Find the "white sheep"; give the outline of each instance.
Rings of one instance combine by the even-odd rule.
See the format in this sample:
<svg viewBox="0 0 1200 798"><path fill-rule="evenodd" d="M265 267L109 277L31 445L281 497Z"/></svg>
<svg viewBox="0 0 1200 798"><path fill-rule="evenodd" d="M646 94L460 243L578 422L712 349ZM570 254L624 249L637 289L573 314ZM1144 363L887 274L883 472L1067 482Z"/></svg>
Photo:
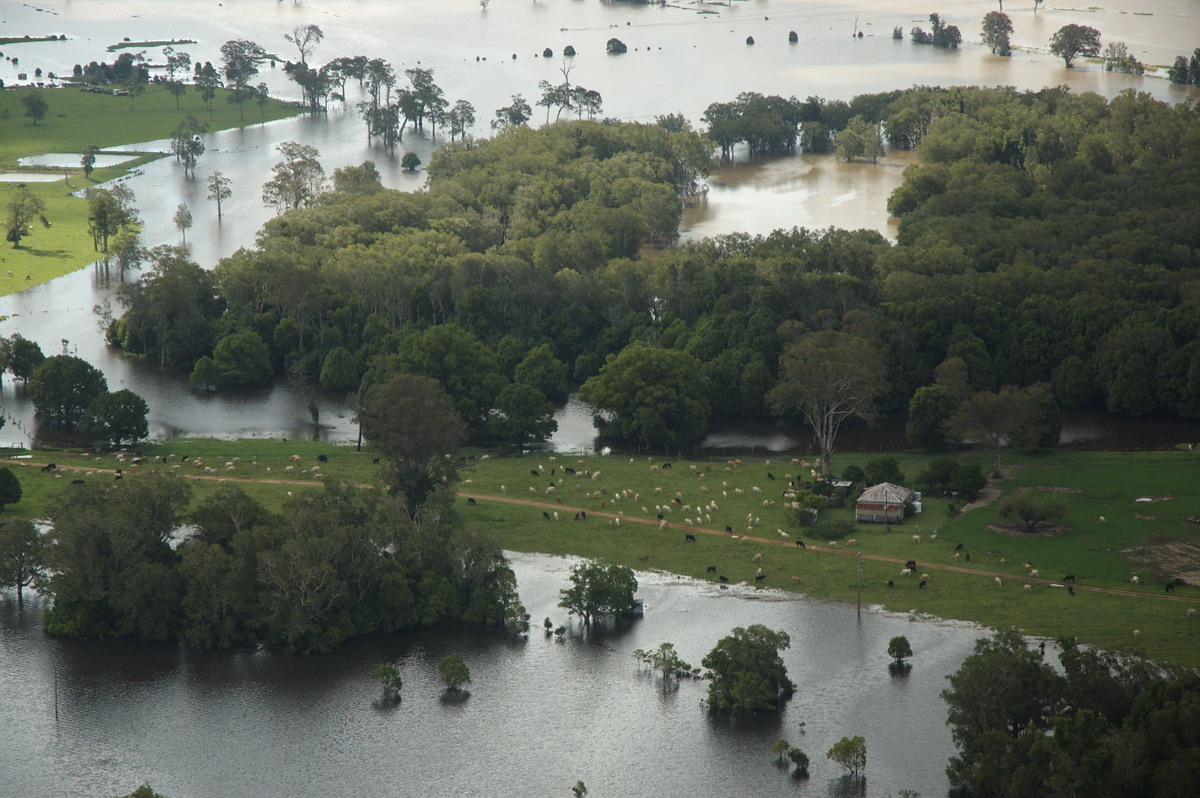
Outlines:
<svg viewBox="0 0 1200 798"><path fill-rule="evenodd" d="M1139 584L1139 580L1140 581L1138 576L1135 575L1131 577L1130 582L1132 584Z"/></svg>
<svg viewBox="0 0 1200 798"><path fill-rule="evenodd" d="M918 535L913 535L912 538L912 542L918 544L921 542L920 536Z"/></svg>
<svg viewBox="0 0 1200 798"><path fill-rule="evenodd" d="M900 576L909 576L912 574L912 570L908 568L904 568L900 573Z"/></svg>
<svg viewBox="0 0 1200 798"><path fill-rule="evenodd" d="M1027 592L1032 590L1032 585L1028 583L1025 583L1022 588L1023 590Z"/></svg>
<svg viewBox="0 0 1200 798"><path fill-rule="evenodd" d="M838 545L837 541L828 541L826 545L830 548L837 549Z"/></svg>
<svg viewBox="0 0 1200 798"><path fill-rule="evenodd" d="M1136 629L1135 628L1132 632L1133 637L1136 638L1140 637L1140 630Z"/></svg>
<svg viewBox="0 0 1200 798"><path fill-rule="evenodd" d="M753 562L757 563L762 561L762 555L761 553L757 553L753 555L752 560Z"/></svg>
<svg viewBox="0 0 1200 798"><path fill-rule="evenodd" d="M1029 572L1029 576L1035 578L1039 577L1039 571L1038 569L1034 569Z"/></svg>
<svg viewBox="0 0 1200 798"><path fill-rule="evenodd" d="M1003 585L1002 581L1000 577L995 577L994 580L995 586L1000 587Z"/></svg>

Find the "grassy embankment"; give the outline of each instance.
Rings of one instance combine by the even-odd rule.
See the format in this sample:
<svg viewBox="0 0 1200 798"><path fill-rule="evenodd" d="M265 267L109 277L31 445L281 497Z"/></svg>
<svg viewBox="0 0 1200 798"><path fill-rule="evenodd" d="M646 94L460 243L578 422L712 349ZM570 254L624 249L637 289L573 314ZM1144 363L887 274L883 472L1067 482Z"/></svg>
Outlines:
<svg viewBox="0 0 1200 798"><path fill-rule="evenodd" d="M715 582L719 574L752 585L755 568L763 567L766 586L842 601L856 600L855 558L846 554L849 549L863 552L862 601L892 610L974 621L990 626L1015 626L1031 634L1055 638L1066 634L1105 648L1139 648L1152 658L1200 668L1200 618L1186 616L1187 608L1200 606L1200 586L1188 585L1168 599L1160 580L1199 566L1200 528L1185 521L1200 512L1200 454L1181 451L1137 454L1097 453L1010 454L1005 460L1017 474L1000 484L1005 492L1023 488L1061 489L1069 505L1062 535L1019 537L988 528L1000 522L995 504L949 518L947 500L925 500L923 513L902 526L856 525L853 548L843 539L835 553L824 538L789 524L780 498L787 473L807 473L807 469L787 461L747 462L726 472L726 463L696 463L704 479L691 475L687 463L674 461L672 469L651 471L645 458L559 456L556 463L548 455L477 460L464 470L462 491L482 498L456 505L464 519L495 531L507 549L604 558L640 569L659 569ZM374 453L312 442L187 440L140 447L145 456L173 454L199 456L223 478L285 480L287 484L243 482L238 485L272 509L280 509L289 491L317 488L301 470L315 466L317 454L327 454L326 481L372 482ZM34 455L68 470L57 480L34 469L17 469L26 497L6 512L36 517L67 478L109 479L108 474L85 475L89 468L118 468L115 458L55 452ZM668 504L677 491L690 506L715 500L720 508L696 525L697 511L678 508L667 517L673 525L692 517L697 542L685 542L682 528L657 529L655 504ZM917 559L919 572L931 574L927 589L920 589L916 578L899 576L902 564L870 558ZM1182 553L1156 567L1148 559L1171 543L1191 544L1190 567ZM743 535L748 513L759 519L750 541L739 543L724 534L726 525ZM923 468L929 457L901 454L901 466L910 480ZM1047 583L1073 572L1079 581L1075 596ZM197 501L219 487L215 478L195 482ZM1041 573L1029 592L1021 588L1028 579L1023 563L1032 563ZM804 551L777 536L778 527L810 544ZM952 558L957 543L973 556L970 563ZM851 519L848 507L825 512L829 519ZM870 458L847 455L836 460L839 467ZM232 472L225 472L223 462L236 456L242 459ZM588 521L573 522L575 507L588 511ZM544 489L562 477L564 483L548 496ZM1092 587L1127 591L1127 595L1102 593ZM535 507L491 499L534 501ZM563 475L563 464L577 469L577 476ZM180 473L204 472L185 464ZM558 510L560 522L542 518ZM601 474L595 479L582 476L584 470ZM541 463L545 476L530 475ZM1141 585L1128 582L1137 573ZM622 511L622 524L611 522Z"/></svg>
<svg viewBox="0 0 1200 798"><path fill-rule="evenodd" d="M167 138L189 114L213 130L228 129L297 115L301 109L277 100L269 101L262 114L253 102L245 110L245 121L239 119L238 105L227 102L225 91L214 98L211 120L198 93L190 91L182 97L180 110L175 109L175 98L160 86L150 86L130 110L130 98L85 92L77 88L43 89L16 89L0 91L0 171L24 171L17 167L18 158L47 153L81 153L89 145L105 148ZM86 179L76 156L69 169L31 168L27 171L59 171L65 178L52 182L27 182L24 187L44 200L49 229L36 222L18 249L6 243L0 245L0 295L6 295L73 271L97 259L87 227L87 203L71 193L118 177L162 155L149 152L119 166L94 170ZM40 92L49 105L47 116L34 127L25 113L22 97L32 92ZM20 183L0 181L0 212L4 211ZM202 159L199 180L205 176Z"/></svg>

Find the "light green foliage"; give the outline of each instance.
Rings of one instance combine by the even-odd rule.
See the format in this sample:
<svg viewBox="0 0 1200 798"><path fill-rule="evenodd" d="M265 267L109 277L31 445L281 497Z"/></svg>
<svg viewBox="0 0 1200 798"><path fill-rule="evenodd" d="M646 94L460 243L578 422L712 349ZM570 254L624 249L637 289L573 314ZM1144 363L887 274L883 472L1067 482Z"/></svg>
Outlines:
<svg viewBox="0 0 1200 798"><path fill-rule="evenodd" d="M857 735L851 738L844 737L832 746L826 754L827 758L833 761L850 772L850 777L857 777L866 765L866 753L865 738Z"/></svg>
<svg viewBox="0 0 1200 798"><path fill-rule="evenodd" d="M403 683L399 670L396 666L389 664L381 664L371 671L371 677L379 682L385 700L398 700Z"/></svg>
<svg viewBox="0 0 1200 798"><path fill-rule="evenodd" d="M835 143L837 158L848 161L860 158L870 159L873 164L884 154L882 135L878 125L869 122L860 116L853 117L845 128L836 134Z"/></svg>
<svg viewBox="0 0 1200 798"><path fill-rule="evenodd" d="M796 686L791 682L779 653L790 646L790 637L784 632L771 630L759 623L746 628L736 627L730 635L722 638L701 662L708 671L705 675L711 681L708 696L710 710L722 712L753 712L767 710L777 710L790 698Z"/></svg>
<svg viewBox="0 0 1200 798"><path fill-rule="evenodd" d="M439 678L449 691L453 692L460 691L471 681L468 666L459 655L454 654L444 657L439 663L437 669Z"/></svg>
<svg viewBox="0 0 1200 798"><path fill-rule="evenodd" d="M607 565L594 561L586 561L572 567L570 577L571 586L561 590L559 606L580 617L586 627L594 618L620 614L633 607L637 581L632 570L628 567L614 564Z"/></svg>
<svg viewBox="0 0 1200 798"><path fill-rule="evenodd" d="M988 12L983 18L981 34L982 43L990 48L992 53L1003 56L1011 56L1011 48L1009 37L1013 30L1011 19L1001 11Z"/></svg>
<svg viewBox="0 0 1200 798"><path fill-rule="evenodd" d="M888 655L898 662L900 662L914 654L908 639L904 636L897 636L890 639L887 651Z"/></svg>
<svg viewBox="0 0 1200 798"><path fill-rule="evenodd" d="M280 143L276 148L284 158L274 166L272 179L264 184L262 191L263 203L275 208L278 213L312 205L326 186L324 170L318 159L320 153L316 148L293 141Z"/></svg>

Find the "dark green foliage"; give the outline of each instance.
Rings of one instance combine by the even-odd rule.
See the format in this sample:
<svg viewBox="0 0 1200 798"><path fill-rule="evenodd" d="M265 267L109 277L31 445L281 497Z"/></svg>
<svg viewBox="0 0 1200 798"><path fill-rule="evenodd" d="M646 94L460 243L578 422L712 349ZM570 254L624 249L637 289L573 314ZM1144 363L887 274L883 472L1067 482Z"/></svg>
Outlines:
<svg viewBox="0 0 1200 798"><path fill-rule="evenodd" d="M19 480L9 467L0 467L0 512L3 512L4 506L18 503L23 495L22 487Z"/></svg>
<svg viewBox="0 0 1200 798"><path fill-rule="evenodd" d="M759 623L746 628L736 627L731 634L721 639L702 661L702 665L709 670L705 677L711 680L708 696L709 710L723 712L752 712L777 709L792 696L796 686L789 679L779 652L790 646L790 637L785 633L771 630Z"/></svg>
<svg viewBox="0 0 1200 798"><path fill-rule="evenodd" d="M453 692L460 691L471 681L468 667L459 655L452 654L445 657L439 662L437 669L439 678L449 691Z"/></svg>
<svg viewBox="0 0 1200 798"><path fill-rule="evenodd" d="M913 652L910 644L908 640L905 636L897 636L890 639L887 651L888 655L898 662L902 661L907 658L913 656Z"/></svg>
<svg viewBox="0 0 1200 798"><path fill-rule="evenodd" d="M611 414L611 420L601 418L601 431L624 440L655 446L689 444L699 440L707 429L709 410L707 399L708 389L695 358L683 352L634 344L608 359L600 373L583 384L580 389L580 397L594 408Z"/></svg>
<svg viewBox="0 0 1200 798"><path fill-rule="evenodd" d="M623 54L627 52L627 45L618 39L614 38L610 38L607 42L606 47L606 52L609 54Z"/></svg>
<svg viewBox="0 0 1200 798"><path fill-rule="evenodd" d="M927 33L919 27L914 27L910 33L910 37L915 44L930 44L935 46L955 49L962 43L962 36L957 26L943 24L938 13L931 13L929 16L932 32Z"/></svg>
<svg viewBox="0 0 1200 798"><path fill-rule="evenodd" d="M943 457L932 460L916 479L916 487L922 491L934 495L952 496L970 499L986 485L986 477L977 462L958 462L953 458Z"/></svg>
<svg viewBox="0 0 1200 798"><path fill-rule="evenodd" d="M30 376L28 390L36 413L49 423L72 427L81 419L90 404L107 390L107 383L102 373L85 361L69 355L58 355L45 359Z"/></svg>
<svg viewBox="0 0 1200 798"><path fill-rule="evenodd" d="M1195 735L1195 719L1200 711L1200 684L1194 672L1162 669L1137 657L1078 648L1071 640L1060 640L1062 676L1026 647L1020 636L1011 629L976 643L975 651L950 678L951 687L943 693L949 707L948 719L958 751L946 769L952 785L984 798L1018 794L1034 794L1062 798L1083 792L1120 798L1188 791L1188 780L1195 777L1200 744Z"/></svg>
<svg viewBox="0 0 1200 798"><path fill-rule="evenodd" d="M1033 533L1039 525L1056 523L1062 519L1066 512L1066 502L1063 497L1052 493L1043 493L1035 491L1024 490L1011 493L1004 497L998 507L999 516L1008 520L1018 521L1022 524L1026 533Z"/></svg>
<svg viewBox="0 0 1200 798"><path fill-rule="evenodd" d="M201 504L190 519L197 533L173 548L170 541L191 495L185 480L146 474L128 476L111 488L97 484L64 486L50 510L55 532L45 557L51 573L47 589L54 602L44 619L49 633L75 637L126 636L149 640L181 639L195 648L222 648L258 641L302 652L324 652L357 635L449 621L527 631L528 621L517 595L514 577L495 541L477 531L453 529L449 507L426 505L410 520L405 506L375 492L331 486L324 492L294 498L279 516L268 512L235 488L225 488Z"/></svg>
<svg viewBox="0 0 1200 798"><path fill-rule="evenodd" d="M24 338L18 333L13 333L4 343L3 354L5 358L4 364L16 379L27 380L41 364L45 358L39 345L35 342Z"/></svg>
<svg viewBox="0 0 1200 798"><path fill-rule="evenodd" d="M488 434L497 440L518 450L545 442L557 430L557 421L553 418L554 406L535 388L527 384L515 383L505 387L495 399L494 410L485 423Z"/></svg>
<svg viewBox="0 0 1200 798"><path fill-rule="evenodd" d="M1068 24L1059 29L1052 38L1050 44L1050 52L1063 58L1066 67L1070 68L1075 57L1080 56L1097 56L1100 51L1100 32L1095 28L1073 24Z"/></svg>
<svg viewBox="0 0 1200 798"><path fill-rule="evenodd" d="M135 444L149 435L147 422L148 406L142 397L127 388L114 392L101 394L89 404L79 423L80 432L91 440L116 448Z"/></svg>
<svg viewBox="0 0 1200 798"><path fill-rule="evenodd" d="M621 614L634 607L634 594L637 589L637 581L632 570L625 566L588 561L572 567L570 578L571 586L561 590L559 606L580 617L585 626L590 625L593 618Z"/></svg>
<svg viewBox="0 0 1200 798"><path fill-rule="evenodd" d="M853 737L844 737L832 746L827 753L827 757L849 771L851 778L857 777L861 770L865 769L866 761L866 755L865 738L857 735Z"/></svg>
<svg viewBox="0 0 1200 798"><path fill-rule="evenodd" d="M38 584L45 574L44 550L45 538L34 523L26 519L11 518L5 520L0 529L0 589L15 587L17 591L18 605L23 604L24 589ZM0 497L10 486L6 477L8 469L3 467L0 471ZM0 498L0 512L5 502Z"/></svg>
<svg viewBox="0 0 1200 798"><path fill-rule="evenodd" d="M913 395L908 406L908 419L906 427L906 436L910 445L922 449L934 451L947 448L949 444L943 426L957 408L959 403L949 391L938 385L920 387Z"/></svg>
<svg viewBox="0 0 1200 798"><path fill-rule="evenodd" d="M902 486L906 482L905 475L900 471L898 463L895 458L889 456L871 459L863 468L866 482L871 485L888 482Z"/></svg>

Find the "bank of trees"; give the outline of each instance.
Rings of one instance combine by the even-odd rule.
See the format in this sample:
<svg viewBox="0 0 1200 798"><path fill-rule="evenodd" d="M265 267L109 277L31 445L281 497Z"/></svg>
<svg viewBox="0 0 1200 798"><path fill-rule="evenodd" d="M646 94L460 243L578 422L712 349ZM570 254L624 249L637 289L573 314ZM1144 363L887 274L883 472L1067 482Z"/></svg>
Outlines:
<svg viewBox="0 0 1200 798"><path fill-rule="evenodd" d="M948 722L957 751L946 770L952 786L980 798L1033 795L1061 798L1083 794L1103 794L1117 798L1188 793L1196 781L1200 750L1195 718L1200 710L1200 681L1193 670L1162 669L1137 657L1082 648L1067 640L1060 641L1061 672L1046 662L1012 629L977 641L974 652L951 677L943 696L948 706Z"/></svg>
<svg viewBox="0 0 1200 798"><path fill-rule="evenodd" d="M458 526L445 496L427 502L418 514L401 513L387 491L362 491L332 484L322 493L296 497L278 514L269 512L236 488L226 486L188 512L192 492L186 480L149 473L128 476L115 484L64 484L51 502L44 563L49 576L45 589L53 602L45 615L47 632L72 637L130 637L145 640L181 640L196 648L227 648L256 640L303 652L326 652L352 636L453 621L527 631L527 620L516 594L515 579L496 543L484 533ZM190 522L195 532L180 539L180 524Z"/></svg>
<svg viewBox="0 0 1200 798"><path fill-rule="evenodd" d="M955 87L861 96L848 103L797 102L800 116L840 130L855 118L881 129L893 146L920 147L921 158L888 202L900 221L896 245L871 231L793 229L760 236L737 234L672 246L687 184L708 167L720 119L711 117L708 139L672 114L651 125L564 122L535 130L513 123L492 139L447 143L431 158L428 191L410 194L384 190L371 164L337 169L333 189L267 223L256 249L240 251L209 273L160 253L154 270L128 294L128 313L110 329L110 341L190 372L224 340L255 341L262 377L302 374L338 390L365 392L404 372L437 380L473 440L528 446L546 434L543 400L562 397L567 384L580 385L605 414L607 435L651 446L675 446L699 439L713 419L806 414L798 402L771 400L812 383L819 369L802 367L805 385L796 382L797 345L821 336L860 339L876 411L913 408L913 443L931 449L985 439L964 424L946 425L963 405L979 409L995 396L1006 409L1034 406L1035 424L1017 419L994 438L1026 448L1054 442L1058 407L1099 407L1121 414L1200 416L1200 313L1187 286L1197 278L1194 173L1200 166L1196 105L1169 106L1129 92L1110 101L1057 88L1035 92ZM649 363L673 386L668 392L639 375Z"/></svg>

